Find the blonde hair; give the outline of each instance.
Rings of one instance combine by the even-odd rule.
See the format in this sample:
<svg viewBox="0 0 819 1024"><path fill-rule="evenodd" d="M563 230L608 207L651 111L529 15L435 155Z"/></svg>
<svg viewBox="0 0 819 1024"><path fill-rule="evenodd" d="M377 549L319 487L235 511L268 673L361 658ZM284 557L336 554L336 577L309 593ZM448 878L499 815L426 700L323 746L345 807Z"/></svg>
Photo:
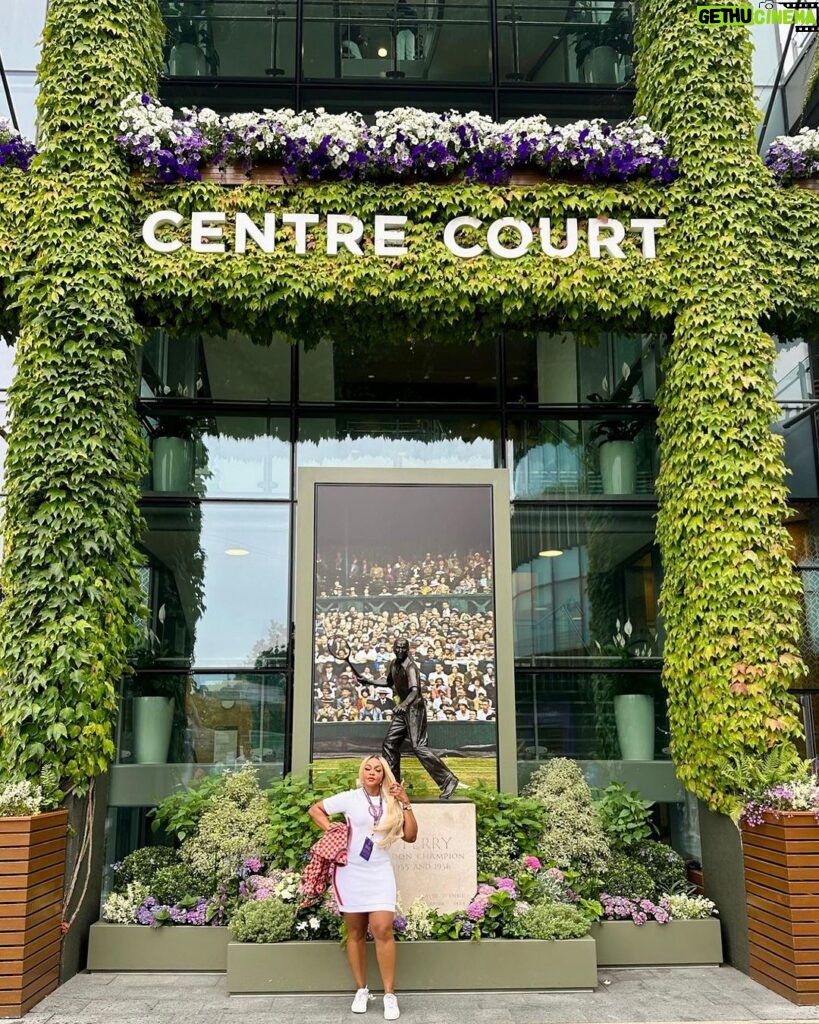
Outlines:
<svg viewBox="0 0 819 1024"><path fill-rule="evenodd" d="M374 826L374 831L385 833L378 845L383 848L388 848L403 836L403 810L396 799L389 791L390 787L396 780L388 763L381 755L371 755L363 759L359 768L358 776L359 784L364 788L363 778L365 765L372 760L378 761L382 765L383 773L380 795L383 802L384 813L378 824Z"/></svg>

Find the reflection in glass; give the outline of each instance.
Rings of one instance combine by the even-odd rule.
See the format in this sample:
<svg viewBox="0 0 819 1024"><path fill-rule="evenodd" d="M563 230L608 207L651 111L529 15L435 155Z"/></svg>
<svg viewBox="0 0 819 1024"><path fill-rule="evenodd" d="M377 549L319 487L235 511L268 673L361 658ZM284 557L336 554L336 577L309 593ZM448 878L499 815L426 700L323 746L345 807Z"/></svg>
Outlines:
<svg viewBox="0 0 819 1024"><path fill-rule="evenodd" d="M144 665L240 666L261 667L283 664L286 656L288 605L289 512L288 506L260 506L194 503L184 507L150 507L145 510L149 528L142 545L149 558L150 633L139 658Z"/></svg>
<svg viewBox="0 0 819 1024"><path fill-rule="evenodd" d="M659 656L657 597L659 590L659 555L654 542L653 513L604 509L514 509L512 519L513 595L516 661L546 658L602 658L626 665L644 666L648 659Z"/></svg>
<svg viewBox="0 0 819 1024"><path fill-rule="evenodd" d="M227 674L190 674L140 673L128 682L121 706L118 763L184 763L233 765L248 760L261 764L281 764L284 759L285 735L285 676L276 674L231 673ZM139 733L144 726L140 719L140 705L147 698L164 699L171 724L169 741L160 757L155 749L149 758L142 753L148 749Z"/></svg>
<svg viewBox="0 0 819 1024"><path fill-rule="evenodd" d="M167 31L163 56L165 73L171 77L188 78L192 77L293 78L295 73L296 0L159 0Z"/></svg>
<svg viewBox="0 0 819 1024"><path fill-rule="evenodd" d="M318 485L316 490L315 615L313 694L313 758L332 758L353 750L368 751L379 744L395 711L394 694L387 681L395 638L408 639L411 656L418 669L429 729L429 745L469 759L465 772L495 784L497 747L492 514L492 489L484 485ZM349 645L349 658L361 678L327 646L333 640ZM429 781L421 772L416 785L427 788ZM463 778L460 763L451 767Z"/></svg>
<svg viewBox="0 0 819 1024"><path fill-rule="evenodd" d="M498 390L497 348L494 337L482 344L449 342L437 344L363 346L360 342L341 347L326 339L314 349L299 352L299 398L305 402L436 402L447 405L463 402L496 402Z"/></svg>
<svg viewBox="0 0 819 1024"><path fill-rule="evenodd" d="M300 420L297 460L299 466L366 468L494 468L500 461L499 424L495 420L445 416L420 417L408 414L380 414L310 418L305 417Z"/></svg>
<svg viewBox="0 0 819 1024"><path fill-rule="evenodd" d="M505 340L506 362L506 401L540 404L579 404L601 402L616 402L620 404L653 400L656 394L660 353L660 338L656 335L601 332L596 346L579 340L570 332L539 332L507 336Z"/></svg>
<svg viewBox="0 0 819 1024"><path fill-rule="evenodd" d="M287 401L290 394L291 345L279 335L274 335L269 344L259 344L236 331L230 331L224 336L171 334L163 329L154 332L142 350L140 396L144 398L201 399L248 401Z"/></svg>
<svg viewBox="0 0 819 1024"><path fill-rule="evenodd" d="M566 495L654 495L656 449L654 420L644 416L610 415L592 420L564 420L540 418L512 419L508 426L513 496L519 499Z"/></svg>
<svg viewBox="0 0 819 1024"><path fill-rule="evenodd" d="M391 0L378 4L363 3L358 0L306 0L304 7L304 74L307 79L322 79L487 82L491 80L489 11L487 0L450 0L444 5L430 5L414 0Z"/></svg>
<svg viewBox="0 0 819 1024"><path fill-rule="evenodd" d="M287 498L290 492L290 463L289 420L221 414L198 416L163 413L157 417L146 417L152 452L151 474L146 481L146 491L192 495L199 497L260 497Z"/></svg>
<svg viewBox="0 0 819 1024"><path fill-rule="evenodd" d="M615 712L615 699L621 695L639 694L651 699L654 713L653 719L652 754L647 760L666 760L670 757L665 694L657 672L531 673L519 672L516 677L516 700L518 761L539 761L551 757L563 756L581 760L619 760L623 757Z"/></svg>

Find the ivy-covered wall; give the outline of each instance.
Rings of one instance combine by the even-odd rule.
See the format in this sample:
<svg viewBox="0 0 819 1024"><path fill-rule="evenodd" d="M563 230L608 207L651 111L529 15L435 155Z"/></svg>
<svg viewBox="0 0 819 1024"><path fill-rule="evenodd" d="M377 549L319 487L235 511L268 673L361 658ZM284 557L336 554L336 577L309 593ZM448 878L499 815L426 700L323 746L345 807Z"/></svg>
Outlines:
<svg viewBox="0 0 819 1024"><path fill-rule="evenodd" d="M683 173L672 187L547 185L529 188L453 184L400 186L333 184L273 189L251 184L233 189L202 183L160 187L129 176L114 146L118 101L133 89L152 88L161 30L153 0L52 0L44 57L41 114L47 145L30 179L12 171L0 177L0 296L19 302L2 316L19 318L18 375L11 398L15 427L9 447L0 654L5 675L0 716L3 765L31 768L44 757L60 765L74 786L104 767L113 752L114 685L123 668L125 645L139 600L133 570L138 533L137 483L145 457L132 412L133 352L143 324L198 325L317 339L321 334L398 346L408 336L443 345L451 336L485 338L498 326L546 321L581 330L593 324L674 330L659 404L662 456L658 534L666 567L662 606L667 631L665 681L669 692L674 756L684 782L715 809L729 806L715 763L737 750L758 751L794 740L800 729L788 688L803 672L796 650L798 597L782 523L786 498L781 442L769 429L774 414L771 329L797 330L814 320L819 306L819 197L777 190L755 154L750 46L740 27L701 27L683 0L643 0L638 35L638 108L671 142ZM384 212L408 214L409 253L399 257L326 257L321 241L301 257L283 232L273 254L157 254L142 246L138 227L146 215L164 207L180 210L354 212L365 220ZM583 252L561 261L532 253L517 260L457 260L439 241L444 222L464 212L488 220L510 215L534 224L538 217L655 216L667 218L656 260L643 260L632 242L626 260L593 260Z"/></svg>

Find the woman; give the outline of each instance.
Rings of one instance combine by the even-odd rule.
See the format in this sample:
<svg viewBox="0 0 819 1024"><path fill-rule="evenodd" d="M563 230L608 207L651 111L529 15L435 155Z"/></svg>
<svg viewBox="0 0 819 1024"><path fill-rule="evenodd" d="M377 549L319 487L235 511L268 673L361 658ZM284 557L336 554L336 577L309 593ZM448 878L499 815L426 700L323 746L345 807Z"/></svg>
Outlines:
<svg viewBox="0 0 819 1024"><path fill-rule="evenodd" d="M350 831L347 865L336 868L333 880L335 895L346 924L347 938L347 955L357 990L352 1006L352 1012L363 1013L368 1009L369 993L366 981L366 940L368 928L373 935L378 963L384 987L384 1019L398 1020L399 1009L394 990L396 949L393 928L396 903L396 884L389 849L399 838L411 844L417 837L417 823L405 790L395 779L386 761L380 755L364 758L359 770L359 788L328 797L309 808L310 817L325 832L330 826L330 815L345 814Z"/></svg>

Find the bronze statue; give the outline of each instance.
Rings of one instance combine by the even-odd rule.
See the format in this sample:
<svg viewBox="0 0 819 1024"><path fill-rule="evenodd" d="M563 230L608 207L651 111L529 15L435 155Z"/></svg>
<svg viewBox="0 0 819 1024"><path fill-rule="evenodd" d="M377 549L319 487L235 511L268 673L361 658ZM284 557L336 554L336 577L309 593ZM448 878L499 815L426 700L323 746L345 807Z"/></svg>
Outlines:
<svg viewBox="0 0 819 1024"><path fill-rule="evenodd" d="M459 780L447 765L428 747L426 704L420 688L420 674L417 666L410 656L408 640L399 637L393 644L394 660L390 663L386 676L386 684L400 700L394 710L392 719L382 747L382 753L397 780L401 780L400 765L400 754L402 743L408 738L413 753L440 789L440 799L448 800L459 786ZM330 653L346 662L358 680L369 685L375 685L375 681L363 676L349 660L349 645L342 641L332 641L327 645Z"/></svg>

